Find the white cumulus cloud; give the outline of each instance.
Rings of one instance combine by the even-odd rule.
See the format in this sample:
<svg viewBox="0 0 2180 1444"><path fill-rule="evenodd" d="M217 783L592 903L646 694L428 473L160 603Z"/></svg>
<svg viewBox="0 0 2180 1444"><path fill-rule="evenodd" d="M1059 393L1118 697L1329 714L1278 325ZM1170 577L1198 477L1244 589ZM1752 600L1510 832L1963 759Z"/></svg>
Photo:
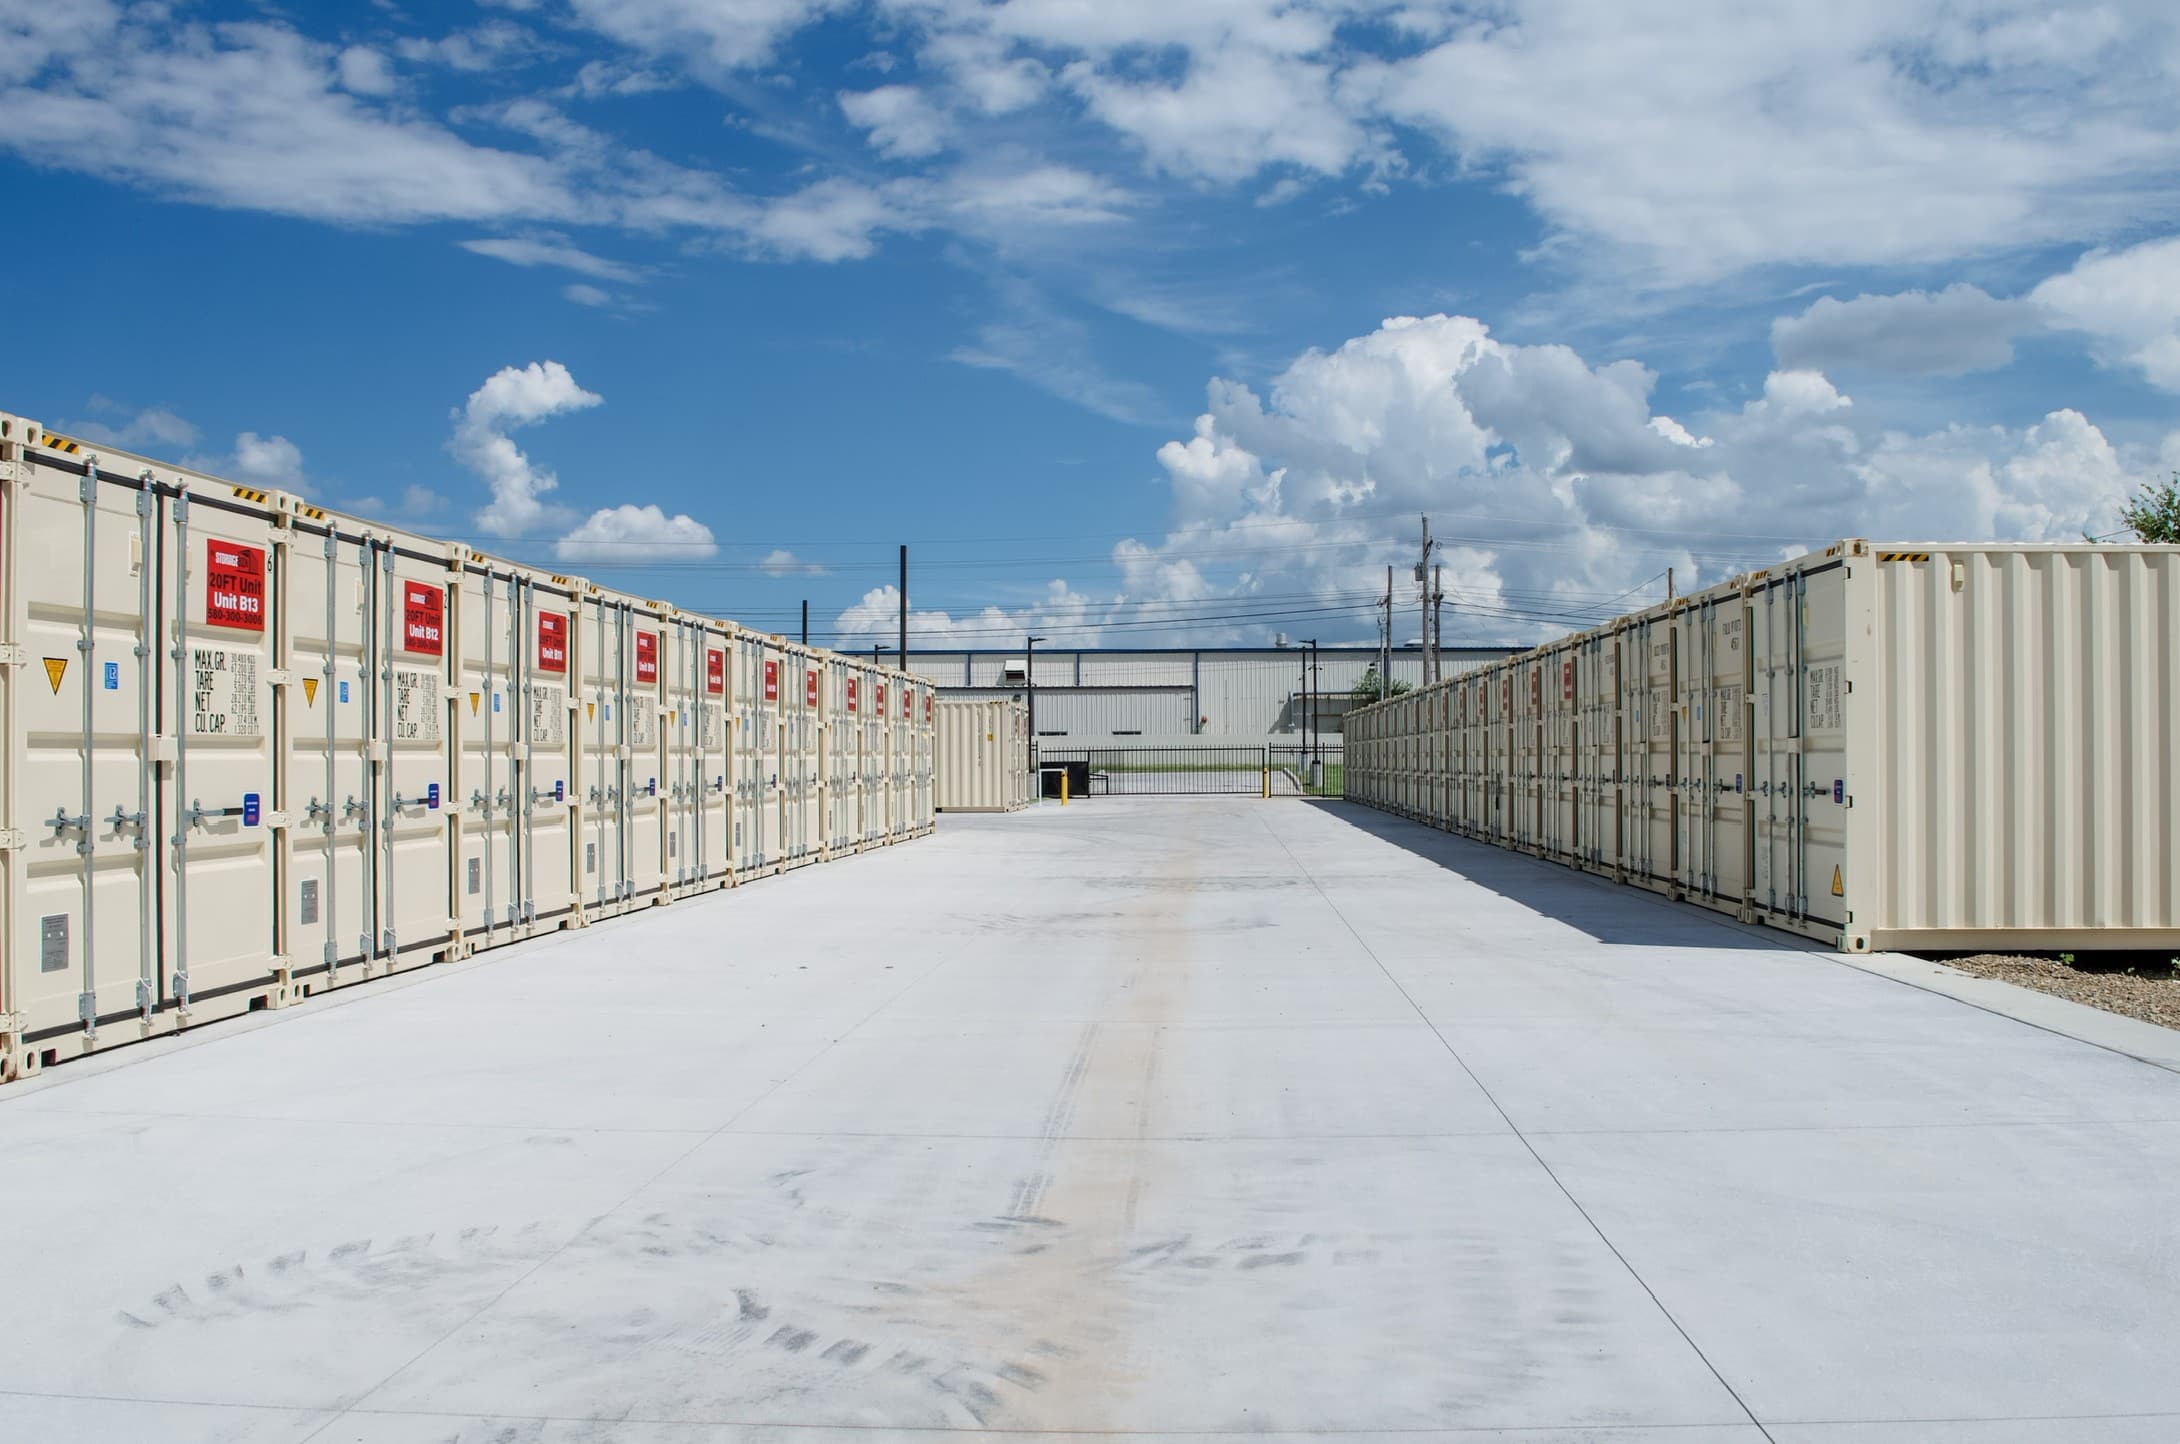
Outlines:
<svg viewBox="0 0 2180 1444"><path fill-rule="evenodd" d="M2161 389L2180 392L2180 237L2152 241L2122 250L2095 250L2083 256L2071 269L2039 284L2030 294L2030 300L2045 310L2054 325L2088 334L2099 357L2109 364L2131 365Z"/></svg>
<svg viewBox="0 0 2180 1444"><path fill-rule="evenodd" d="M556 416L601 405L603 398L580 387L564 365L554 360L506 367L486 380L453 415L455 425L450 447L455 457L487 483L493 501L474 518L479 529L491 535L513 536L560 522L567 514L540 499L558 485L553 473L536 467L507 432Z"/></svg>
<svg viewBox="0 0 2180 1444"><path fill-rule="evenodd" d="M665 561L701 560L716 555L717 547L710 529L686 514L667 515L658 505L623 505L597 510L556 542L555 553L560 560L572 563L626 564Z"/></svg>

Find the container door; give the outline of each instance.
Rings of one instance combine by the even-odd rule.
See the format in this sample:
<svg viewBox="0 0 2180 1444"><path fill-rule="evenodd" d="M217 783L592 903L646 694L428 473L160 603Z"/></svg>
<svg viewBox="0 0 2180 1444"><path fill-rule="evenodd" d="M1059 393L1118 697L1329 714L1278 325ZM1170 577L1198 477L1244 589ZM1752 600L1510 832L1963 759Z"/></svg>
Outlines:
<svg viewBox="0 0 2180 1444"><path fill-rule="evenodd" d="M601 912L615 911L628 895L628 876L623 827L628 802L623 748L627 745L628 709L623 700L626 631L623 605L599 596L583 601L579 647L582 708L581 773L582 896L586 906Z"/></svg>
<svg viewBox="0 0 2180 1444"><path fill-rule="evenodd" d="M455 909L452 891L454 868L445 808L451 777L448 761L451 698L446 683L447 573L444 566L386 546L380 551L379 679L384 761L380 789L382 942L394 959L423 963L447 948Z"/></svg>
<svg viewBox="0 0 2180 1444"><path fill-rule="evenodd" d="M935 696L932 688L925 683L917 687L919 720L917 726L918 759L917 780L917 824L920 830L931 827L935 820L936 737Z"/></svg>
<svg viewBox="0 0 2180 1444"><path fill-rule="evenodd" d="M867 844L882 836L884 808L880 778L884 762L883 735L876 711L877 674L866 667L858 681L857 710L860 739L859 756L860 795L859 816L859 839Z"/></svg>
<svg viewBox="0 0 2180 1444"><path fill-rule="evenodd" d="M626 804L622 815L625 867L624 898L632 902L654 896L668 877L665 800L661 794L668 771L665 748L662 629L654 619L640 616L624 604L620 611L624 620L627 669L624 679L626 734L624 785Z"/></svg>
<svg viewBox="0 0 2180 1444"><path fill-rule="evenodd" d="M1755 836L1753 904L1771 918L1845 923L1844 890L1846 787L1844 716L1844 568L1837 566L1780 579L1751 598L1754 709L1752 715Z"/></svg>
<svg viewBox="0 0 2180 1444"><path fill-rule="evenodd" d="M22 848L8 856L7 936L0 938L0 1012L16 1013L30 1053L92 1046L97 1028L150 1017L165 998L155 893L163 834L175 826L156 789L151 740L162 720L155 706L168 662L155 618L161 566L171 560L159 543L162 503L148 489L34 466L28 487L0 488L1 526L13 612L3 639L21 646L25 665L0 669L0 695L7 698L4 743L17 750L7 823L23 830Z"/></svg>
<svg viewBox="0 0 2180 1444"><path fill-rule="evenodd" d="M1747 762L1744 754L1747 662L1745 602L1738 596L1708 599L1684 609L1675 620L1680 662L1681 787L1680 880L1694 897L1736 907L1747 899Z"/></svg>
<svg viewBox="0 0 2180 1444"><path fill-rule="evenodd" d="M285 618L271 614L283 588L274 572L280 559L268 514L232 510L185 497L175 501L167 534L170 616L181 617L181 634L172 661L167 711L177 739L165 808L173 823L172 891L167 920L171 994L180 1005L248 988L266 979L280 897L274 877L273 833L265 818L276 802L273 753L275 692L269 677Z"/></svg>
<svg viewBox="0 0 2180 1444"><path fill-rule="evenodd" d="M574 596L525 581L521 588L521 624L526 643L520 656L522 695L520 714L526 730L517 802L522 814L518 875L521 918L531 925L556 918L576 907L579 883L576 849L580 841L575 810L584 727L576 724L570 667L582 607Z"/></svg>
<svg viewBox="0 0 2180 1444"><path fill-rule="evenodd" d="M1562 859L1580 859L1584 833L1579 825L1582 731L1577 697L1581 660L1579 649L1569 646L1550 655L1542 664L1544 675L1544 739L1542 793L1544 797L1545 850Z"/></svg>
<svg viewBox="0 0 2180 1444"><path fill-rule="evenodd" d="M1677 754L1679 719L1675 704L1676 674L1674 628L1669 618L1653 617L1635 623L1631 632L1642 662L1631 679L1635 684L1631 694L1636 724L1629 729L1631 745L1626 772L1633 778L1639 794L1633 817L1630 871L1640 878L1669 884L1677 874L1677 821L1679 808Z"/></svg>
<svg viewBox="0 0 2180 1444"><path fill-rule="evenodd" d="M1583 802L1578 825L1582 841L1582 857L1595 867L1617 867L1620 836L1617 767L1620 746L1618 709L1621 694L1618 634L1589 637L1584 644L1584 667L1579 677L1581 695L1579 767Z"/></svg>
<svg viewBox="0 0 2180 1444"><path fill-rule="evenodd" d="M700 655L701 691L698 700L696 785L699 793L696 832L699 843L697 875L710 880L726 875L733 865L736 808L730 780L734 771L732 718L728 707L727 682L731 641L726 635L698 628L693 641Z"/></svg>
<svg viewBox="0 0 2180 1444"><path fill-rule="evenodd" d="M369 961L377 955L372 872L380 851L371 824L373 776L366 759L370 710L366 555L357 539L299 530L287 554L283 608L290 641L291 707L285 800L291 823L286 902L292 973L301 979Z"/></svg>
<svg viewBox="0 0 2180 1444"><path fill-rule="evenodd" d="M822 713L821 697L823 678L819 659L804 653L797 660L802 677L797 738L797 769L801 787L798 803L799 828L796 840L799 855L810 856L819 852L825 840L824 796L820 746Z"/></svg>
<svg viewBox="0 0 2180 1444"><path fill-rule="evenodd" d="M661 729L663 764L660 798L664 839L664 882L677 891L702 875L697 861L701 846L699 819L700 794L694 768L700 760L698 702L701 695L700 653L694 644L692 625L678 618L661 626L659 667L665 698Z"/></svg>
<svg viewBox="0 0 2180 1444"><path fill-rule="evenodd" d="M1518 722L1515 739L1518 795L1516 821L1518 845L1542 849L1547 843L1545 816L1546 804L1544 695L1547 663L1539 657L1522 663L1515 696Z"/></svg>
<svg viewBox="0 0 2180 1444"><path fill-rule="evenodd" d="M913 711L913 689L905 675L897 674L895 678L896 701L892 719L894 766L891 834L898 838L907 836L914 827L912 785L915 761L912 721Z"/></svg>
<svg viewBox="0 0 2180 1444"><path fill-rule="evenodd" d="M776 865L784 855L785 817L782 752L784 744L783 699L789 687L784 657L778 648L766 642L761 649L761 684L759 711L761 770L758 792L760 818L759 865L765 867Z"/></svg>
<svg viewBox="0 0 2180 1444"><path fill-rule="evenodd" d="M518 655L525 641L518 620L520 606L515 578L472 569L464 574L453 629L458 660L454 710L460 743L456 792L462 803L462 839L457 874L457 909L464 932L482 947L499 930L520 920L514 879L518 845L515 822L519 818L517 764L522 738L515 707Z"/></svg>

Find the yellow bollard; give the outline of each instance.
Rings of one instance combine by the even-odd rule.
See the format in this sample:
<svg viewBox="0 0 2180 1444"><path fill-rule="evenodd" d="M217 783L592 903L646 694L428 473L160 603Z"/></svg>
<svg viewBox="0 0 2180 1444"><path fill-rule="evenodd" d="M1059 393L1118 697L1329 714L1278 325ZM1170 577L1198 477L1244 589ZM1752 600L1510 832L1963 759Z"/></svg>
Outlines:
<svg viewBox="0 0 2180 1444"><path fill-rule="evenodd" d="M1060 802L1063 807L1069 802L1069 774L1063 767L1060 794Z"/></svg>

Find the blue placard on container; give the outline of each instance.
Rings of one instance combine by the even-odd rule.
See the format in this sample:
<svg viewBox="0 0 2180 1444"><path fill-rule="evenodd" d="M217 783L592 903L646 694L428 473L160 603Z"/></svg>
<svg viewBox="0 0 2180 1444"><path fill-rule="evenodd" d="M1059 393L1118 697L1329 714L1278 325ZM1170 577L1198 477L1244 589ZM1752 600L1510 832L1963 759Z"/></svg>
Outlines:
<svg viewBox="0 0 2180 1444"><path fill-rule="evenodd" d="M494 712L498 714L501 710L501 694L495 691L492 697L492 703Z"/></svg>
<svg viewBox="0 0 2180 1444"><path fill-rule="evenodd" d="M243 827L258 827L261 819L261 795L253 792L244 794L242 802L242 811Z"/></svg>
<svg viewBox="0 0 2180 1444"><path fill-rule="evenodd" d="M428 784L426 803L428 809L437 810L441 805L441 785L436 782Z"/></svg>
<svg viewBox="0 0 2180 1444"><path fill-rule="evenodd" d="M345 680L338 682L338 701L344 705L349 701L349 683Z"/></svg>
<svg viewBox="0 0 2180 1444"><path fill-rule="evenodd" d="M103 663L103 683L105 690L118 690L119 680L119 663L112 661Z"/></svg>
<svg viewBox="0 0 2180 1444"><path fill-rule="evenodd" d="M1844 803L1844 779L1835 779L1833 791L1833 801L1837 804Z"/></svg>
<svg viewBox="0 0 2180 1444"><path fill-rule="evenodd" d="M553 794L555 802L563 802L565 798L565 784L563 779L555 779Z"/></svg>
<svg viewBox="0 0 2180 1444"><path fill-rule="evenodd" d="M647 795L654 797L657 795L657 779L654 777L648 779L647 788Z"/></svg>

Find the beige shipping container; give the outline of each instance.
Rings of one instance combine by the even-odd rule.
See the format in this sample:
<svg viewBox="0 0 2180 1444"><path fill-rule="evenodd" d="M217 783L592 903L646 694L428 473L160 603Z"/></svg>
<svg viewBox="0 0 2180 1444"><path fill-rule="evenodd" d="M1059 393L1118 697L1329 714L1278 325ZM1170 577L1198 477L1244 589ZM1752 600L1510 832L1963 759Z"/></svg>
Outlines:
<svg viewBox="0 0 2180 1444"><path fill-rule="evenodd" d="M1816 937L1845 949L2130 949L2180 946L2180 757L2175 754L2175 675L2180 672L2180 548L2094 545L1848 543L1731 581L1488 670L1485 677L1528 678L1547 658L1574 657L1575 724L1566 742L1543 747L1544 769L1597 773L1594 798L1549 850L1584 867L1736 916ZM1381 743L1370 730L1391 708L1373 708L1354 719L1349 776L1367 779ZM1489 825L1463 818L1456 830L1533 849L1524 828L1502 840Z"/></svg>
<svg viewBox="0 0 2180 1444"><path fill-rule="evenodd" d="M831 661L718 621L147 458L81 444L0 412L0 1080L98 1049L260 1008L287 1007L323 989L456 956L776 869L788 826L804 828L803 860L817 861L820 731L806 683ZM863 800L852 827L889 837ZM848 763L844 802L872 760ZM788 808L781 763L798 783L796 813ZM898 836L914 836L912 788Z"/></svg>
<svg viewBox="0 0 2180 1444"><path fill-rule="evenodd" d="M997 698L980 700L938 701L935 707L937 756L935 805L938 811L992 812L1017 810L1030 802L1032 790L1027 741L1027 710L1025 704Z"/></svg>

